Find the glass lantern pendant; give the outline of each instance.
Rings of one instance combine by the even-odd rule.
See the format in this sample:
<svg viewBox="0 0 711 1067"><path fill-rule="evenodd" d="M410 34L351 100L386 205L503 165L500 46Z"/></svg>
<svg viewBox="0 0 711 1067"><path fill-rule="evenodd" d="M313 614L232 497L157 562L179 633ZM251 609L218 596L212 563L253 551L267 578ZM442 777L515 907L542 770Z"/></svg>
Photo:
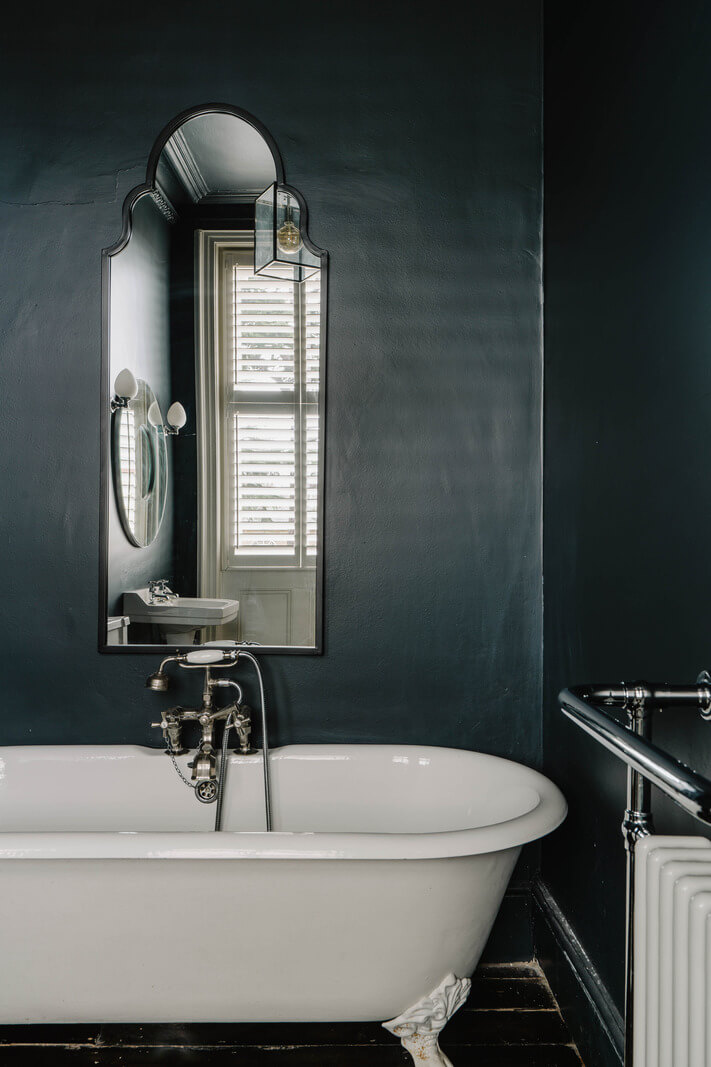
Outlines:
<svg viewBox="0 0 711 1067"><path fill-rule="evenodd" d="M305 232L306 213L298 195L287 186L273 183L256 199L255 206L255 274L295 282L301 282L319 270L321 265L320 256L310 250L310 243Z"/></svg>

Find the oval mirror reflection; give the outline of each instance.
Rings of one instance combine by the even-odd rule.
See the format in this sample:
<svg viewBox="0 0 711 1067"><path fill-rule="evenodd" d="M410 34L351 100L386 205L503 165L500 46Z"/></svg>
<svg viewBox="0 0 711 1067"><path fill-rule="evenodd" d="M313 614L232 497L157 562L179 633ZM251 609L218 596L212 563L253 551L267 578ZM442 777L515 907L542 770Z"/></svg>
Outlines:
<svg viewBox="0 0 711 1067"><path fill-rule="evenodd" d="M116 500L124 533L132 544L140 548L148 547L157 537L164 514L167 494L167 454L162 419L157 426L149 420L149 411L157 402L152 390L145 381L137 379L138 393L125 407L119 407L114 414L112 461Z"/></svg>

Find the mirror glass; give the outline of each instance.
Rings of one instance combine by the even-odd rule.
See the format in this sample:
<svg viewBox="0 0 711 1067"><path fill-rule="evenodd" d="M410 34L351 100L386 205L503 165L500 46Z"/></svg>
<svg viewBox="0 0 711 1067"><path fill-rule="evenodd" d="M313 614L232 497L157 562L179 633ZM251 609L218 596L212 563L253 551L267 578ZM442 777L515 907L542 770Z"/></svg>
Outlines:
<svg viewBox="0 0 711 1067"><path fill-rule="evenodd" d="M124 233L116 245L104 251L105 343L104 519L102 533L101 646L112 651L215 642L258 645L262 651L318 652L321 646L322 530L326 254L309 241L304 198L285 182L280 156L268 132L243 111L222 108L191 111L170 124L155 144L145 184L129 194L124 209ZM255 272L255 201L272 187L289 203L288 269ZM133 398L119 398L113 385L121 371L132 374L139 389ZM284 237L270 232L261 238L284 247ZM309 262L309 270L291 264Z"/></svg>
<svg viewBox="0 0 711 1067"><path fill-rule="evenodd" d="M137 393L126 406L117 408L113 418L112 453L112 467L116 500L124 533L132 544L138 547L147 547L156 539L162 521L167 494L167 453L163 421L155 395L147 383L139 379L137 383Z"/></svg>

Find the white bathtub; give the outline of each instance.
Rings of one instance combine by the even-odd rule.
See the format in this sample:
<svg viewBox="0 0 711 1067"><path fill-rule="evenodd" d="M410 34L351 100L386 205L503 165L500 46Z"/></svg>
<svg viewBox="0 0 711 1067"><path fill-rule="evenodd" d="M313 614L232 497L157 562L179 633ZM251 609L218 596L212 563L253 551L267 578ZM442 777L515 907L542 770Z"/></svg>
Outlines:
<svg viewBox="0 0 711 1067"><path fill-rule="evenodd" d="M283 747L271 753L274 833L264 833L261 757L231 756L224 804L223 833L211 832L215 805L202 805L179 779L163 751L129 746L0 748L0 1023L389 1020L432 992L447 974L466 979L476 967L522 844L552 831L565 817L565 799L547 779L519 764L467 751L407 746L307 745Z"/></svg>

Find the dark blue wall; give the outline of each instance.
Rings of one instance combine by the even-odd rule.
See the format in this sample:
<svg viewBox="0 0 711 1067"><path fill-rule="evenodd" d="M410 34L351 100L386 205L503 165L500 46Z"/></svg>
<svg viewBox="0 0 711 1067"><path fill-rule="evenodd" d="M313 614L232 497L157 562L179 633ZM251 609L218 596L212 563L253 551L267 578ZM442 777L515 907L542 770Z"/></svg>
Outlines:
<svg viewBox="0 0 711 1067"><path fill-rule="evenodd" d="M1 625L4 705L0 742L158 742L148 724L165 698L144 691L143 680L156 661L139 656L101 656L96 653L101 305L100 250L119 235L121 204L128 190L142 180L149 147L165 122L188 105L220 99L248 109L268 126L284 154L288 179L308 197L313 240L331 252L327 453L325 656L270 658L266 673L277 742L324 740L428 742L487 750L537 764L540 753L541 622L541 82L539 10L527 0L485 0L454 23L419 3L228 5L208 1L189 8L171 5L67 7L41 19L19 4L5 18L0 271L4 387L3 582Z"/></svg>
<svg viewBox="0 0 711 1067"><path fill-rule="evenodd" d="M711 441L707 431L711 387L711 196L709 192L711 107L711 8L703 2L657 2L645 4L546 5L546 173L545 618L544 752L546 766L567 794L571 811L564 827L544 849L543 875L618 1004L622 1004L624 939L624 862L619 827L625 803L624 767L559 715L555 695L562 686L580 682L643 678L692 682L710 654L708 610ZM711 730L691 711L656 716L657 741L705 774L711 773ZM658 827L699 831L699 824L676 819L657 799Z"/></svg>

